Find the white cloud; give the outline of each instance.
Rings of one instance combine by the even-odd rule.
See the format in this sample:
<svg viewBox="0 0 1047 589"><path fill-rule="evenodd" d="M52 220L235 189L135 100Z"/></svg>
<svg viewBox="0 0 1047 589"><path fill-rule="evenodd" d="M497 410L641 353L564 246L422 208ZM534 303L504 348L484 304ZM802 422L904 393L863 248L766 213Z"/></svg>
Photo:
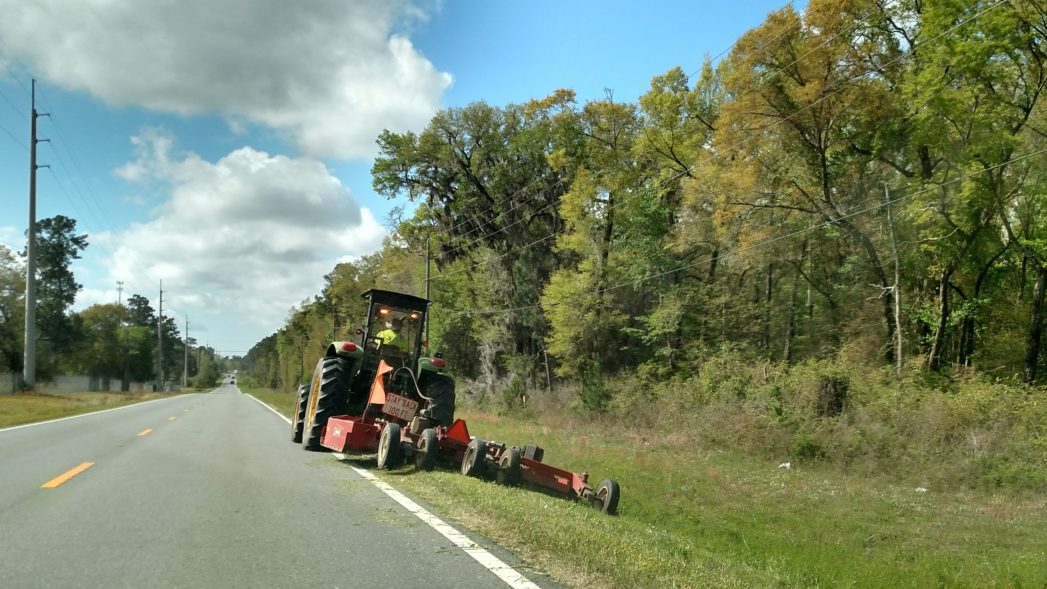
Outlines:
<svg viewBox="0 0 1047 589"><path fill-rule="evenodd" d="M23 232L14 226L0 226L0 244L6 245L7 247L16 252L22 249L25 244L25 237Z"/></svg>
<svg viewBox="0 0 1047 589"><path fill-rule="evenodd" d="M235 132L246 121L266 125L290 134L307 155L365 158L375 153L374 139L383 128L400 131L424 126L440 105L441 94L451 83L451 75L439 71L396 29L401 22L424 20L425 11L404 0L311 0L308 5L282 0L185 0L178 2L152 2L76 0L0 0L0 36L12 53L51 83L88 92L112 105L133 105L185 115L216 113L226 116Z"/></svg>
<svg viewBox="0 0 1047 589"><path fill-rule="evenodd" d="M160 279L172 296L165 299L165 307L179 308L192 315L205 312L227 323L221 331L251 328L256 340L280 327L290 307L319 292L324 277L344 255L359 256L378 250L386 231L367 209L361 209L345 186L318 160L271 155L244 146L211 163L192 153L175 153L170 137L154 130L135 138L139 158L119 169L124 177L167 184L171 198L155 209L149 222L135 223L115 234L98 234L93 237L113 253L107 263L111 280L126 282L125 298L132 291L154 298ZM81 300L114 298L111 292L85 293Z"/></svg>

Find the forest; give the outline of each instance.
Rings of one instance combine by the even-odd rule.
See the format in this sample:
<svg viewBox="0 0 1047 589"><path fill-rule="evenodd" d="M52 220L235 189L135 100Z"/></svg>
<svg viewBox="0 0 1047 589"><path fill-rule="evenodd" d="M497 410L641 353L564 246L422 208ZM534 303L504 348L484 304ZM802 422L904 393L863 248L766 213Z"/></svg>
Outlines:
<svg viewBox="0 0 1047 589"><path fill-rule="evenodd" d="M579 105L570 89L524 103L500 107L482 103L441 111L420 134L383 132L373 170L374 188L391 199L405 199L382 251L332 269L322 293L296 310L284 329L258 345L252 357L266 356L269 382L296 381L311 370L277 361L330 338L360 315L359 293L374 285L423 294L426 247L432 248L433 345L450 357L459 375L491 384L509 376L536 387L564 379L588 383L629 370L657 380L691 372L712 351L729 347L788 364L826 356L948 375L966 369L1033 383L1041 376L1047 252L1042 218L1046 120L1043 105L1045 12L1037 2L879 2L858 0L814 4L802 15L787 6L741 37L723 60L689 76L680 67L656 76L636 104L616 101L613 94Z"/></svg>
<svg viewBox="0 0 1047 589"><path fill-rule="evenodd" d="M382 251L332 268L321 294L293 309L285 326L252 348L244 365L266 386L289 390L308 379L325 342L347 338L365 317L360 294L373 286L424 295L427 252L432 252L430 350L443 352L464 393L511 410L545 394L553 405L597 412L647 405L664 398L686 398L683 408L723 401L789 427L783 448L816 457L832 453L824 420L871 404L932 394L957 424L1004 418L993 407L1008 407L1005 431L1031 419L1028 396L1042 397L1044 304L1047 281L1047 195L1047 112L1040 98L1047 82L1047 6L1035 1L840 0L779 9L692 75L678 67L653 76L649 90L634 103L616 100L613 91L580 105L570 88L520 104L498 106L479 102L438 112L421 133L382 133L372 173L375 191L399 203ZM1032 447L1047 435L1040 424L1024 431Z"/></svg>

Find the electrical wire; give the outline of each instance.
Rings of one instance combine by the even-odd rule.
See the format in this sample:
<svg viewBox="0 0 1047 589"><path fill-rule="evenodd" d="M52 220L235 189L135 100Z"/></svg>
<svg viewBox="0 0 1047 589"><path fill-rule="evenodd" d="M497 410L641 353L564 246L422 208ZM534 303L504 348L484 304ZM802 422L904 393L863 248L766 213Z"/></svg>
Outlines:
<svg viewBox="0 0 1047 589"><path fill-rule="evenodd" d="M763 74L766 78L775 73L783 72L808 56L831 43L846 33L852 33L860 28L862 23L860 22L853 27L837 33L787 64L767 71ZM809 104L786 117L777 121L770 126L763 129L764 131L791 120L796 116L810 109L831 97L843 91L839 89L831 92L814 102ZM437 274L429 279L433 280L459 273L479 266L495 260L503 258L514 252L507 252L477 263L471 266ZM669 184L684 176L690 174L698 165L698 161L660 182L655 191L656 192L669 186ZM449 253L481 241L508 228L523 221L519 220L510 225L462 246L457 247L444 253ZM609 209L631 201L639 195L649 191L637 191L631 195L617 201ZM513 249L517 251L545 241L550 237L565 231L561 229L546 237ZM724 154L730 153L749 142L753 138L751 136L723 150ZM764 51L773 41L793 27L786 27L786 29L780 32L769 42L763 45L753 56ZM843 81L842 84L847 84L863 75L856 75ZM537 214L559 203L551 203L538 211ZM718 153L713 155L714 158L726 158ZM1002 0L982 13L1006 1ZM970 18L977 18L981 13ZM955 26L963 25L965 21ZM884 66L892 64L887 62Z"/></svg>
<svg viewBox="0 0 1047 589"><path fill-rule="evenodd" d="M1047 152L1047 148L1038 150L954 179L920 189L905 195L845 214L833 219L758 242L751 245L734 249L727 252L705 258L668 270L649 275L642 278L621 283L608 287L585 292L581 296L596 296L630 286L637 286L645 282L724 259L771 245L783 240L792 238L835 225L841 221L849 219L893 205L918 195L925 193L987 173L1008 165L1029 159ZM505 309L494 309L454 312L449 314L460 316L465 315L487 315L528 310L558 305L568 301L564 298L545 303Z"/></svg>
<svg viewBox="0 0 1047 589"><path fill-rule="evenodd" d="M14 143L18 145L28 153L29 148L27 144L6 128L0 125L0 131L3 131Z"/></svg>
<svg viewBox="0 0 1047 589"><path fill-rule="evenodd" d="M486 209L472 216L475 218L482 216L510 202L517 196L540 182L544 178L537 178L498 203L493 204ZM799 22L785 27L769 41L763 45L759 49L753 56L763 52L769 46L783 35L803 24ZM503 230L503 228L468 243L443 252L444 255L466 248ZM714 61L725 55L740 42L740 38L718 54L713 60ZM446 231L451 234L456 229L470 222L470 220L465 220L454 224ZM473 229L458 237L463 238L474 233L482 228L482 224L478 224ZM528 201L523 201L501 214L508 214ZM782 68L791 66L807 55L807 53ZM700 68L686 78L689 80L702 69ZM834 37L822 45L811 51L819 49L836 38ZM793 5L793 0L789 1L782 8ZM563 179L559 179L555 185L562 184ZM550 207L546 206L539 213Z"/></svg>
<svg viewBox="0 0 1047 589"><path fill-rule="evenodd" d="M1000 0L966 19L959 22L924 42L923 46L932 43L962 26L978 18L1009 0ZM509 254L542 242L563 232L558 231L513 251L486 259L469 267L435 275L430 278L432 280L458 273L504 257ZM833 96L842 92L842 88L831 92L789 115L788 117L779 120L762 130L766 130L790 120L797 115L810 109L827 100ZM868 212L897 201L891 201L886 203L881 203L875 206L842 216L835 221L828 222L814 226L815 229L826 226L864 212ZM468 311L458 313L461 314L496 313L510 311L516 311L537 308L542 304L508 309L497 309L472 312ZM706 259L641 280L652 279L662 275L674 273L697 265L710 263L719 257ZM972 174L959 179L960 180L982 173L1003 165L1031 157L1047 150L1043 150L1033 153ZM663 182L662 186L692 170L699 164L697 162L689 166L686 170L674 175ZM857 74L842 81L840 87L863 76L866 74ZM773 243L788 236L780 236L766 242L761 242L751 247L756 247L760 245ZM722 153L729 153L746 142L751 138L747 139L723 151ZM597 294L632 284L631 282L592 293ZM904 54L885 63L880 66L885 67L901 60ZM910 195L911 196L946 184L940 185L919 191ZM800 230L800 234L814 229ZM711 157L724 157L717 153ZM639 194L646 191L638 191L634 194ZM740 253L744 250L731 253ZM834 39L840 35L834 35Z"/></svg>
<svg viewBox="0 0 1047 589"><path fill-rule="evenodd" d="M90 216L94 221L99 230L107 230L114 235L118 233L112 220L95 194L85 176L70 143L61 129L54 113L48 117L56 136L51 143L60 145L67 155L68 161L63 156L59 149L53 149L57 162L71 179L70 184L81 200ZM132 265L149 284L157 289L161 288L158 282L153 276L151 271L143 267L135 260ZM47 95L38 88L38 95L41 105L47 105ZM114 260L117 256L115 252L107 246L102 246ZM67 192L67 199L71 201ZM79 182L74 180L78 178Z"/></svg>

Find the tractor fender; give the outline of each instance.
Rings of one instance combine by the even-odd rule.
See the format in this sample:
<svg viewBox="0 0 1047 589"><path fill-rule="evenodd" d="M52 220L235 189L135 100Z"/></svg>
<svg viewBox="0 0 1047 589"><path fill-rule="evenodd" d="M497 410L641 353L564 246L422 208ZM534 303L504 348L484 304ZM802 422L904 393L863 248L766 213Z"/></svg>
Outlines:
<svg viewBox="0 0 1047 589"><path fill-rule="evenodd" d="M325 353L325 357L339 357L353 361L360 359L364 355L363 347L351 341L338 341L330 344Z"/></svg>
<svg viewBox="0 0 1047 589"><path fill-rule="evenodd" d="M432 357L434 358L426 357L419 358L418 364L419 372L426 372L440 374L446 367L446 361L442 358Z"/></svg>

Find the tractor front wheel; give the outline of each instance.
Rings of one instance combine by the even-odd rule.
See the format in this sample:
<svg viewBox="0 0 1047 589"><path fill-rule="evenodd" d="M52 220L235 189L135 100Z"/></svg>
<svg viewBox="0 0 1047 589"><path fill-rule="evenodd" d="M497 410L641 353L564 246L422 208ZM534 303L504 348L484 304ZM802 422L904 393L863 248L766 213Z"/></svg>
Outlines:
<svg viewBox="0 0 1047 589"><path fill-rule="evenodd" d="M416 467L420 470L427 471L431 470L435 467L439 450L436 431L432 428L427 428L422 431L419 437L415 454L415 461Z"/></svg>
<svg viewBox="0 0 1047 589"><path fill-rule="evenodd" d="M593 507L609 515L616 515L617 513L620 496L620 488L618 483L612 479L605 479L597 488L592 497L592 503Z"/></svg>
<svg viewBox="0 0 1047 589"><path fill-rule="evenodd" d="M468 476L479 476L482 471L483 465L486 458L486 441L480 438L473 438L469 443L466 449L461 466L461 474Z"/></svg>
<svg viewBox="0 0 1047 589"><path fill-rule="evenodd" d="M297 394L295 407L292 416L291 429L292 427L292 434L291 438L293 443L301 443L303 434L304 418L308 400L309 390L309 386L305 384L301 384L298 389Z"/></svg>
<svg viewBox="0 0 1047 589"><path fill-rule="evenodd" d="M402 458L401 437L401 429L398 423L387 423L383 429L379 441L379 445L377 453L377 465L379 469L389 469L396 468L400 463Z"/></svg>

